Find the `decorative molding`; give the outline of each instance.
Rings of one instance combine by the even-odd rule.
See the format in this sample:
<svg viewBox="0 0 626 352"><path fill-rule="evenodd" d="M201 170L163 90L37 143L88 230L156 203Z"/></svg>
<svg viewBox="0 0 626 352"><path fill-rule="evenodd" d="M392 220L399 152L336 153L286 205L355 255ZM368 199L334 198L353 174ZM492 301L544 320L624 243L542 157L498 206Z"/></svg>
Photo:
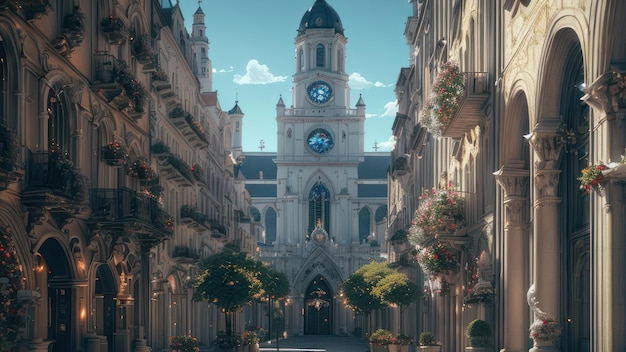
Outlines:
<svg viewBox="0 0 626 352"><path fill-rule="evenodd" d="M563 146L558 140L557 132L561 124L560 118L544 118L538 123L530 134L523 136L528 140L539 160L535 162L535 167L541 170L545 169L550 170L558 169L562 154Z"/></svg>
<svg viewBox="0 0 626 352"><path fill-rule="evenodd" d="M600 76L585 89L585 94L582 98L582 100L594 109L602 111L607 114L612 114L622 109L626 109L626 73L610 71L605 73Z"/></svg>
<svg viewBox="0 0 626 352"><path fill-rule="evenodd" d="M505 194L505 198L518 197L523 197L526 195L529 178L529 171L522 169L515 169L504 166L497 171L493 173L499 186L502 188Z"/></svg>
<svg viewBox="0 0 626 352"><path fill-rule="evenodd" d="M562 170L536 170L535 175L535 181L538 200L539 199L548 197L553 198L558 198L557 195L560 174Z"/></svg>

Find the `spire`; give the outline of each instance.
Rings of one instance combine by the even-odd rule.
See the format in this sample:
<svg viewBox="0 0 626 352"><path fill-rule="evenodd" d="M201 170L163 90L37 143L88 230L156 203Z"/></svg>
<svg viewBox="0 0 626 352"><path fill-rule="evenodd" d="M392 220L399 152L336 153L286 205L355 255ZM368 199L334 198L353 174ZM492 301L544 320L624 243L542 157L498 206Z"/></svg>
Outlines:
<svg viewBox="0 0 626 352"><path fill-rule="evenodd" d="M365 106L366 105L363 100L362 97L361 93L359 96L359 99L357 103L356 104L357 107L361 106Z"/></svg>
<svg viewBox="0 0 626 352"><path fill-rule="evenodd" d="M285 106L284 102L282 98L282 95L280 95L279 100L276 105L278 107L283 107Z"/></svg>

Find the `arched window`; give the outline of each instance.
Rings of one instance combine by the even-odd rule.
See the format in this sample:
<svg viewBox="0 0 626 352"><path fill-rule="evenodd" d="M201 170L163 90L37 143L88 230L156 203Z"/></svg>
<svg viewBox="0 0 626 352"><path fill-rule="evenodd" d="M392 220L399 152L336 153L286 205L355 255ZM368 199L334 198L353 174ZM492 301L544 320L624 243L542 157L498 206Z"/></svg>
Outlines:
<svg viewBox="0 0 626 352"><path fill-rule="evenodd" d="M199 36L202 37L203 35L203 34L202 30L199 30Z"/></svg>
<svg viewBox="0 0 626 352"><path fill-rule="evenodd" d="M265 215L265 221L266 243L271 245L276 239L276 213L274 209L270 207L266 210Z"/></svg>
<svg viewBox="0 0 626 352"><path fill-rule="evenodd" d="M343 67L343 50L339 49L337 53L337 71L339 72L343 72L344 68Z"/></svg>
<svg viewBox="0 0 626 352"><path fill-rule="evenodd" d="M304 64L304 58L303 49L300 49L298 54L299 70L299 71L303 71L305 69Z"/></svg>
<svg viewBox="0 0 626 352"><path fill-rule="evenodd" d="M367 239L371 232L371 214L368 208L364 206L359 212L359 242L363 242Z"/></svg>
<svg viewBox="0 0 626 352"><path fill-rule="evenodd" d="M67 119L67 115L69 111L65 102L65 97L64 90L55 86L50 89L47 100L48 122L48 144L54 143L61 147L66 152L70 152L70 143L69 128Z"/></svg>
<svg viewBox="0 0 626 352"><path fill-rule="evenodd" d="M201 58L204 58L202 59L206 58L206 50L205 48L201 48Z"/></svg>
<svg viewBox="0 0 626 352"><path fill-rule="evenodd" d="M316 226L318 221L320 221L322 228L328 232L329 231L330 217L330 194L327 188L322 182L318 181L312 188L309 194L309 212L307 233L311 233Z"/></svg>
<svg viewBox="0 0 626 352"><path fill-rule="evenodd" d="M316 50L316 66L319 67L324 67L325 65L325 50L324 45L320 44L318 44Z"/></svg>

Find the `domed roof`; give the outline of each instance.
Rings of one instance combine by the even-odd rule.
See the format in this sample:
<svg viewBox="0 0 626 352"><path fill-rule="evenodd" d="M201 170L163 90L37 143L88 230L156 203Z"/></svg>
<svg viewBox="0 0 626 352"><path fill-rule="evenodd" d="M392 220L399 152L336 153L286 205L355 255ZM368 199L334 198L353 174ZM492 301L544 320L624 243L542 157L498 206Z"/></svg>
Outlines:
<svg viewBox="0 0 626 352"><path fill-rule="evenodd" d="M314 4L304 15L300 23L298 31L298 35L301 35L305 33L307 29L322 28L335 28L335 33L344 34L344 30L339 16L335 10L324 0L317 0Z"/></svg>

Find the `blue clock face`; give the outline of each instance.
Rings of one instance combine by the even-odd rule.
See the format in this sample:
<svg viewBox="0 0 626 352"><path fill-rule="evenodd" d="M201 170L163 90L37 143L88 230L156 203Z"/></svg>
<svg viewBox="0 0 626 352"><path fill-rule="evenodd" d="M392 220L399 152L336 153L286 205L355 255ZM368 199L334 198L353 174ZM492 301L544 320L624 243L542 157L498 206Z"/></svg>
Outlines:
<svg viewBox="0 0 626 352"><path fill-rule="evenodd" d="M313 103L319 105L324 104L328 102L332 99L332 89L328 83L321 81L317 81L308 86L307 92L309 100Z"/></svg>
<svg viewBox="0 0 626 352"><path fill-rule="evenodd" d="M311 150L319 154L325 153L329 151L333 148L334 144L333 137L329 132L324 129L315 129L308 135L307 142Z"/></svg>

